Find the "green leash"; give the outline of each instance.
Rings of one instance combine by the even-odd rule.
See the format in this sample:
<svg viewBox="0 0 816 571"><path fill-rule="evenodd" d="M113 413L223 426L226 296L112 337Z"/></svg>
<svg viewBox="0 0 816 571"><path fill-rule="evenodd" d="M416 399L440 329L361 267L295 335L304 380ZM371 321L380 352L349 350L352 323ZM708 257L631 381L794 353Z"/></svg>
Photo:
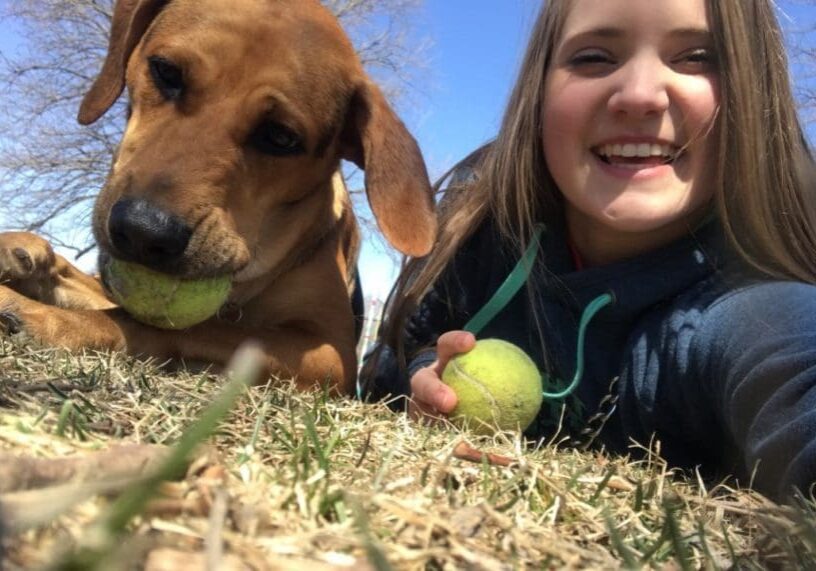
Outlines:
<svg viewBox="0 0 816 571"><path fill-rule="evenodd" d="M537 225L532 241L514 268L485 305L464 325L464 330L477 335L511 300L526 282L531 272L540 247L540 238L544 229L543 225ZM572 393L579 384L584 372L584 344L586 328L594 316L604 307L612 302L614 298L611 294L605 293L593 300L584 310L580 319L577 346L575 374L570 384L564 389L556 393L543 392L544 398L562 398ZM549 376L542 373L542 380L545 387L550 384Z"/></svg>

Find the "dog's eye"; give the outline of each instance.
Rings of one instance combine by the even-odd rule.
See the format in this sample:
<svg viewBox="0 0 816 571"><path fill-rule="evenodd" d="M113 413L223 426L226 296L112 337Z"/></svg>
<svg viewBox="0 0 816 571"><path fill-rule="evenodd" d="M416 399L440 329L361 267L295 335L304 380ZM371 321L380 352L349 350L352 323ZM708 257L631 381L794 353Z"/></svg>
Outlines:
<svg viewBox="0 0 816 571"><path fill-rule="evenodd" d="M263 153L278 156L284 156L297 154L303 152L303 146L301 141L297 134L290 129L278 123L271 122L265 122L258 126L252 134L249 141L252 146Z"/></svg>
<svg viewBox="0 0 816 571"><path fill-rule="evenodd" d="M178 100L182 94L184 87L183 74L181 68L161 57L157 56L152 56L148 58L149 69L152 79L157 88L164 97L169 100Z"/></svg>

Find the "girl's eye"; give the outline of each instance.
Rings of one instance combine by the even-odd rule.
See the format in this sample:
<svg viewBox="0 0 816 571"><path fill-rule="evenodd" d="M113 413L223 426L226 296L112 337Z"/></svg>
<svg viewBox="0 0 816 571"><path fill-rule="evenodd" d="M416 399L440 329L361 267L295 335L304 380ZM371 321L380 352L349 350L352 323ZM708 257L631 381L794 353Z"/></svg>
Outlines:
<svg viewBox="0 0 816 571"><path fill-rule="evenodd" d="M614 58L606 51L595 49L590 50L583 50L576 53L569 58L567 62L567 66L577 73L584 74L594 75L606 72L615 64Z"/></svg>
<svg viewBox="0 0 816 571"><path fill-rule="evenodd" d="M568 64L577 67L577 66L586 65L608 63L612 61L608 54L604 52L596 50L586 51L579 52L571 57Z"/></svg>
<svg viewBox="0 0 816 571"><path fill-rule="evenodd" d="M717 60L716 56L712 50L707 48L697 48L686 51L677 58L676 63L682 71L689 73L704 73L712 71L717 68Z"/></svg>

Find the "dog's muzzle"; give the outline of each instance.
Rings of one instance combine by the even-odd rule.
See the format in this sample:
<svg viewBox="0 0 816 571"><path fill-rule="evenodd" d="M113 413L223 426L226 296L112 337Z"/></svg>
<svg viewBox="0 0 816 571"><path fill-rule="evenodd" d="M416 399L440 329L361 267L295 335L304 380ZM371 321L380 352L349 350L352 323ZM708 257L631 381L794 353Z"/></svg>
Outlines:
<svg viewBox="0 0 816 571"><path fill-rule="evenodd" d="M193 233L192 229L180 218L159 208L146 200L125 198L116 202L111 209L108 219L108 232L113 250L111 254L118 258L138 263L156 270L171 273L178 271L180 263Z"/></svg>

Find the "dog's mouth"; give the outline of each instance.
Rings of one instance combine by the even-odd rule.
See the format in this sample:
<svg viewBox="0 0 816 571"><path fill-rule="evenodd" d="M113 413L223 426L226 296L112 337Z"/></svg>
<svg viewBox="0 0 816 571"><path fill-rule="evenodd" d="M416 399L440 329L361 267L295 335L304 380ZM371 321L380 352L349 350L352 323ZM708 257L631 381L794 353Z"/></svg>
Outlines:
<svg viewBox="0 0 816 571"><path fill-rule="evenodd" d="M98 265L100 281L107 292L111 294L115 288L112 282L112 275L111 268L114 261L140 265L138 263L122 258L117 258L107 251L101 250L98 256ZM229 275L232 282L235 275L231 272L214 273L210 272L206 274L198 275L182 275L178 273L168 272L146 266L143 266L148 269L159 274L164 274L179 280L190 282L223 277Z"/></svg>
<svg viewBox="0 0 816 571"><path fill-rule="evenodd" d="M109 269L112 258L108 253L100 252L98 259L98 264L99 278L102 285L109 297L112 297L111 277Z"/></svg>
<svg viewBox="0 0 816 571"><path fill-rule="evenodd" d="M100 281L109 295L111 293L110 278L108 269L112 256L104 250L100 250L97 260L98 272L99 270Z"/></svg>
<svg viewBox="0 0 816 571"><path fill-rule="evenodd" d="M233 230L230 222L218 209L209 208L183 213L174 212L142 198L126 196L118 198L109 207L107 202L98 203L95 218L94 230L99 248L98 264L104 280L104 270L112 260L133 263L153 271L185 281L191 281L228 276L232 277L248 263L250 256L248 249L241 235Z"/></svg>

